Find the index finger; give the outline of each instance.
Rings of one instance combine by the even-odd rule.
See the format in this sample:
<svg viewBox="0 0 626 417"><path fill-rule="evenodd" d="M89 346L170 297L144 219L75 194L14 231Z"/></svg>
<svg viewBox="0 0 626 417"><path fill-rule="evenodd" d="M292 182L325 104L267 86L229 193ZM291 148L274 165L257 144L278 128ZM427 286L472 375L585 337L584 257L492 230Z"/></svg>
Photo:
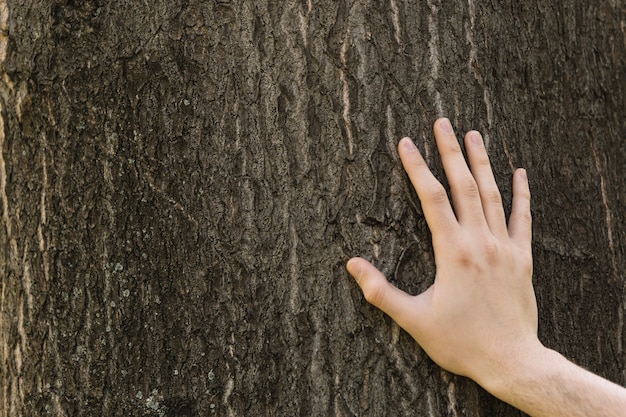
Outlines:
<svg viewBox="0 0 626 417"><path fill-rule="evenodd" d="M419 197L424 214L434 239L441 233L445 233L450 231L454 228L458 227L458 223L445 190L441 183L436 179L428 167L416 146L410 138L403 138L398 145L398 151L404 167Z"/></svg>

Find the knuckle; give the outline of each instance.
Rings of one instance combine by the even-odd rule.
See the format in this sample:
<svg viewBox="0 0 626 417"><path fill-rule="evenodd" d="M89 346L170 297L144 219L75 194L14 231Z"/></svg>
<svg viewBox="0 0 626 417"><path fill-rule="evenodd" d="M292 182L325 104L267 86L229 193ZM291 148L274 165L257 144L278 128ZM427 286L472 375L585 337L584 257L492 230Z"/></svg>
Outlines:
<svg viewBox="0 0 626 417"><path fill-rule="evenodd" d="M460 147L459 143L456 139L456 137L452 137L447 140L441 146L441 152L445 154L452 154L450 155L461 154L462 156L462 151Z"/></svg>
<svg viewBox="0 0 626 417"><path fill-rule="evenodd" d="M478 164L482 166L491 170L491 163L485 148L483 146L478 153L477 157L478 161Z"/></svg>
<svg viewBox="0 0 626 417"><path fill-rule="evenodd" d="M483 252L488 262L492 263L498 259L499 249L497 243L495 239L491 237L488 237L483 240L482 247Z"/></svg>
<svg viewBox="0 0 626 417"><path fill-rule="evenodd" d="M417 168L420 169L425 169L429 170L428 164L417 150L414 151L414 152L410 154L410 155L412 159L411 164Z"/></svg>
<svg viewBox="0 0 626 417"><path fill-rule="evenodd" d="M425 197L430 201L436 204L440 204L444 203L448 200L448 196L445 190L442 185L437 183L430 186L426 189L425 193Z"/></svg>
<svg viewBox="0 0 626 417"><path fill-rule="evenodd" d="M363 293L365 298L367 302L375 306L381 306L384 299L385 289L384 283L378 281L368 283L370 284L363 288Z"/></svg>
<svg viewBox="0 0 626 417"><path fill-rule="evenodd" d="M468 195L474 195L478 194L478 186L476 182L473 177L469 176L470 177L464 178L460 184L460 188L462 192Z"/></svg>
<svg viewBox="0 0 626 417"><path fill-rule="evenodd" d="M533 269L533 262L532 253L528 252L520 256L519 257L520 266L523 272L529 275L532 275Z"/></svg>
<svg viewBox="0 0 626 417"><path fill-rule="evenodd" d="M497 204L500 205L502 204L502 200L501 195L499 191L496 187L492 187L488 189L485 192L481 193L486 202L493 204Z"/></svg>
<svg viewBox="0 0 626 417"><path fill-rule="evenodd" d="M520 218L524 225L531 227L532 225L532 216L530 211L529 210L525 210L521 215Z"/></svg>
<svg viewBox="0 0 626 417"><path fill-rule="evenodd" d="M514 191L514 197L517 197L528 202L527 204L530 204L531 197L530 190L527 188L523 189Z"/></svg>
<svg viewBox="0 0 626 417"><path fill-rule="evenodd" d="M458 245L455 251L455 257L457 262L464 267L468 269L482 269L489 265L497 263L501 255L501 249L496 238L487 234L483 234L478 240L468 241Z"/></svg>
<svg viewBox="0 0 626 417"><path fill-rule="evenodd" d="M475 257L469 245L466 244L462 244L457 246L455 253L455 256L457 260L461 265L466 266L473 265Z"/></svg>

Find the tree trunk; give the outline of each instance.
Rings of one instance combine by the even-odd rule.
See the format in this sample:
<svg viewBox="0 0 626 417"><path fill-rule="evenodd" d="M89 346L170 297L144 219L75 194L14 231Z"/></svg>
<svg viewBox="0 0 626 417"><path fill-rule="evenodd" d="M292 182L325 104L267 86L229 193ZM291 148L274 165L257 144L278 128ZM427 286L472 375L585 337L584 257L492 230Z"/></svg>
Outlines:
<svg viewBox="0 0 626 417"><path fill-rule="evenodd" d="M369 257L398 287L417 294L432 282L435 270L429 234L421 209L395 151L400 136L413 137L441 180L444 176L432 138L432 122L446 114L459 133L478 128L484 135L504 200L510 202L512 169L527 167L533 193L535 284L539 306L541 340L579 364L617 383L626 384L624 333L626 241L626 143L626 6L623 1L558 0L530 2L319 0L42 1L0 0L0 416L409 416L517 416L523 414L490 396L473 382L440 370L394 322L366 303L343 266L350 255Z"/></svg>

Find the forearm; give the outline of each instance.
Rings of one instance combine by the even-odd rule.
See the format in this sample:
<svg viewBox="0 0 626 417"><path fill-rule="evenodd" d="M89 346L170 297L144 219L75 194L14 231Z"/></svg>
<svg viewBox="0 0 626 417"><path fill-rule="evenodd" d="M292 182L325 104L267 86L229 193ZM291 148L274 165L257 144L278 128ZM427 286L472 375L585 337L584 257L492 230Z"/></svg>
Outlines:
<svg viewBox="0 0 626 417"><path fill-rule="evenodd" d="M485 388L504 401L520 409L533 417L594 417L601 416L611 417L626 416L626 389L585 370L570 362L557 352L542 347L532 355L526 355L528 359L522 361L502 374L503 378L491 383L487 382Z"/></svg>

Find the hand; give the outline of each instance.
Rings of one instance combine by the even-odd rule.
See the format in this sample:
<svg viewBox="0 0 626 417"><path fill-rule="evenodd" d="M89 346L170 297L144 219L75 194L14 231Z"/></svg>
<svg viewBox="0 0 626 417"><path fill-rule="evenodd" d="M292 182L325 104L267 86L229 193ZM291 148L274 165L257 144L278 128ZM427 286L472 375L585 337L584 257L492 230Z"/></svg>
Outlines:
<svg viewBox="0 0 626 417"><path fill-rule="evenodd" d="M433 285L420 295L412 296L391 285L379 270L362 258L352 258L346 268L356 280L368 301L389 315L418 342L429 356L442 367L454 373L470 377L487 389L497 386L515 366L525 362L530 355L545 350L537 338L537 309L532 280L530 193L525 171L519 168L513 175L513 202L508 228L500 196L481 135L474 130L465 135L465 146L471 169L467 165L456 137L448 120L444 118L434 124L435 137L451 190L454 211L444 188L431 172L418 150L409 138L401 139L398 148L403 165L419 197L432 237L437 271Z"/></svg>
<svg viewBox="0 0 626 417"><path fill-rule="evenodd" d="M362 258L353 258L348 262L347 269L358 283L368 301L388 314L416 340L433 360L447 370L473 379L494 395L532 416L569 417L626 416L626 389L578 367L556 352L544 347L537 338L537 309L532 282L530 194L525 171L519 168L514 174L512 211L507 228L501 199L481 137L478 132L469 132L464 138L471 170L467 166L448 119L439 119L435 124L435 136L449 182L454 203L454 211L441 184L436 180L411 140L406 138L399 142L399 153L406 171L419 196L432 236L437 271L433 285L419 296L411 296L391 285L380 271Z"/></svg>

